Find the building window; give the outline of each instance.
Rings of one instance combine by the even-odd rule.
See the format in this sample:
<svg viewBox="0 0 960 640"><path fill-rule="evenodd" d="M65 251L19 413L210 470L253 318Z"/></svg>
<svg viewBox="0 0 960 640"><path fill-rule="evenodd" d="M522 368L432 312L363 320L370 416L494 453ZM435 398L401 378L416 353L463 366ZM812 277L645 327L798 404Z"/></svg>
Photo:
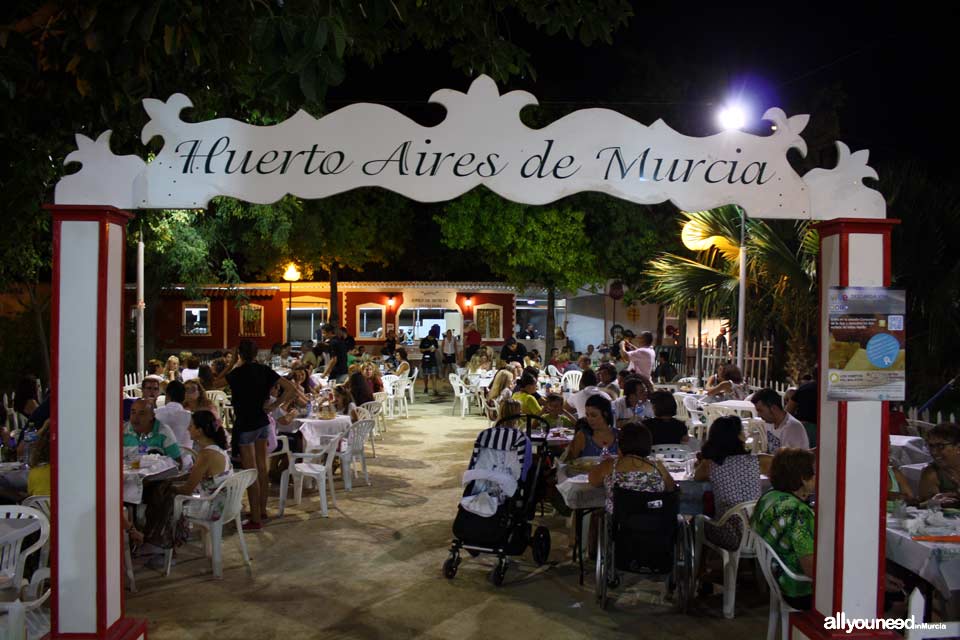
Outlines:
<svg viewBox="0 0 960 640"><path fill-rule="evenodd" d="M181 331L182 335L199 336L205 336L210 334L210 327L209 322L210 312L210 307L209 302L199 301L190 301L182 303L182 327Z"/></svg>
<svg viewBox="0 0 960 640"><path fill-rule="evenodd" d="M479 332L485 340L503 340L502 330L503 326L502 318L503 310L502 306L490 304L484 304L475 306L475 323Z"/></svg>
<svg viewBox="0 0 960 640"><path fill-rule="evenodd" d="M402 307L398 310L397 319L397 329L398 341L409 345L418 344L420 340L426 336L434 325L439 326L442 337L448 329L452 329L455 335L461 335L463 323L461 312L457 309L427 308L420 307L407 309Z"/></svg>
<svg viewBox="0 0 960 640"><path fill-rule="evenodd" d="M361 339L378 340L384 338L384 329L385 309L385 305L365 304L357 307L357 338Z"/></svg>
<svg viewBox="0 0 960 640"><path fill-rule="evenodd" d="M265 335L264 330L263 307L255 304L249 304L240 307L240 337L261 337Z"/></svg>
<svg viewBox="0 0 960 640"><path fill-rule="evenodd" d="M302 342L308 340L317 340L323 324L327 322L329 315L329 308L325 306L296 306L303 303L295 303L292 309L284 309L285 318L289 312L290 332L287 339L293 342Z"/></svg>

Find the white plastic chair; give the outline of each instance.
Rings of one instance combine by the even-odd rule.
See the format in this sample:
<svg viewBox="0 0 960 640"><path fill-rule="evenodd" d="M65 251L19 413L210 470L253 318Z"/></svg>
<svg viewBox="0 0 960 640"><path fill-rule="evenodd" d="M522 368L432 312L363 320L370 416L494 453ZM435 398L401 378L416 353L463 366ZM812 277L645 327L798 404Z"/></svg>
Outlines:
<svg viewBox="0 0 960 640"><path fill-rule="evenodd" d="M23 538L0 545L0 589L10 589L18 592L24 585L23 577L26 559L33 553L38 551L47 543L50 529L49 520L42 512L34 508L16 505L2 505L0 509L0 518L13 520L26 519L34 519L38 521L40 534L38 540L25 549L22 548Z"/></svg>
<svg viewBox="0 0 960 640"><path fill-rule="evenodd" d="M373 393L374 401L380 404L381 409L376 415L378 423L378 429L381 434L386 432L387 423L386 419L387 415L387 407L389 395L386 391L382 391Z"/></svg>
<svg viewBox="0 0 960 640"><path fill-rule="evenodd" d="M323 517L328 517L327 494L326 490L327 482L329 482L330 496L332 504L336 507L335 491L333 480L333 460L344 434L341 433L330 437L329 441L321 448L313 448L306 453L294 454L294 460L303 460L303 462L294 462L292 473L295 487L294 491L296 504L300 504L302 500L303 485L305 477L313 479L318 487L321 505L321 512ZM281 510L286 499L285 494L281 498Z"/></svg>
<svg viewBox="0 0 960 640"><path fill-rule="evenodd" d="M723 598L723 614L725 618L732 619L735 614L736 585L740 558L752 558L756 557L753 540L754 536L750 527L750 518L757 501L749 501L732 506L719 520L715 521L703 514L699 514L695 517L696 537L696 550L694 555L696 564L695 575L699 575L699 567L702 560L702 551L704 545L719 552L722 558L724 579ZM714 526L721 527L735 519L741 520L742 533L739 545L736 550L731 551L718 546L709 541L705 536L706 523L710 522Z"/></svg>
<svg viewBox="0 0 960 640"><path fill-rule="evenodd" d="M695 455L694 451L684 444L661 444L651 446L651 454L660 454L667 458L684 460Z"/></svg>
<svg viewBox="0 0 960 640"><path fill-rule="evenodd" d="M37 495L28 497L22 501L21 506L28 507L38 510L46 517L49 523L51 520L51 501L50 496ZM41 549L38 568L47 567L49 562L50 541L48 539Z"/></svg>
<svg viewBox="0 0 960 640"><path fill-rule="evenodd" d="M465 417L471 402L471 394L460 378L455 374L449 374L448 378L455 395L451 411L452 415L455 415L457 405L459 402L461 413L461 418Z"/></svg>
<svg viewBox="0 0 960 640"><path fill-rule="evenodd" d="M0 637L4 640L39 640L49 635L50 629L50 616L49 609L43 606L50 595L49 581L50 577L50 568L44 567L34 572L29 584L23 591L22 597L28 598L25 601L19 598L11 602L0 602L0 612L6 612L6 616L0 617Z"/></svg>
<svg viewBox="0 0 960 640"><path fill-rule="evenodd" d="M777 578L773 575L772 563L776 562L784 574L794 580L802 582L812 582L811 578L804 575L797 575L785 566L783 562L769 544L753 530L752 533L753 544L757 559L770 590L770 606L768 622L767 640L776 640L779 619L780 636L781 640L789 639L789 613L797 611L784 601Z"/></svg>
<svg viewBox="0 0 960 640"><path fill-rule="evenodd" d="M226 408L229 403L229 399L224 391L220 390L206 390L205 395L210 401L216 405L219 416L224 417L226 412Z"/></svg>
<svg viewBox="0 0 960 640"><path fill-rule="evenodd" d="M205 530L207 538L205 546L212 558L213 576L222 579L222 541L224 524L231 521L235 523L239 543L248 574L252 574L252 567L243 532L241 516L243 494L250 485L257 481L257 472L254 468L233 472L210 496L176 496L174 500L173 522L179 521L185 503L209 503L218 499L221 494L225 496L222 513L217 520L187 517L190 523ZM172 564L173 548L166 550L165 567L165 575L169 576Z"/></svg>
<svg viewBox="0 0 960 640"><path fill-rule="evenodd" d="M946 629L906 629L905 640L917 640L957 638L960 637L960 622L944 622ZM915 588L908 599L908 609L904 618L908 619L912 617L915 623L923 622L924 611L925 607L925 599L919 589Z"/></svg>
<svg viewBox="0 0 960 640"><path fill-rule="evenodd" d="M684 402L684 400L687 396L687 394L680 392L675 392L673 395L677 406L676 419L686 423L689 421L690 415Z"/></svg>
<svg viewBox="0 0 960 640"><path fill-rule="evenodd" d="M561 380L561 387L562 391L568 391L575 392L579 390L579 386L583 373L580 371L568 371L563 374Z"/></svg>
<svg viewBox="0 0 960 640"><path fill-rule="evenodd" d="M415 392L416 382L418 378L419 372L419 367L414 367L412 374L409 378L408 383L406 388L408 393L409 401L411 404L415 402Z"/></svg>
<svg viewBox="0 0 960 640"><path fill-rule="evenodd" d="M683 404L689 416L687 423L689 429L697 440L704 441L707 434L707 425L705 421L703 412L698 405L698 400L696 396L688 395L683 398Z"/></svg>
<svg viewBox="0 0 960 640"><path fill-rule="evenodd" d="M704 421L709 429L709 427L717 418L725 416L735 416L739 417L737 410L731 408L719 406L715 404L706 404L703 408Z"/></svg>
<svg viewBox="0 0 960 640"><path fill-rule="evenodd" d="M406 396L406 385L409 384L409 379L405 377L399 377L392 382L388 396L389 408L390 417L399 417L401 410L405 418L409 418L408 406Z"/></svg>
<svg viewBox="0 0 960 640"><path fill-rule="evenodd" d="M383 408L381 403L375 400L370 402L365 403L358 408L358 413L362 410L366 411L367 416L374 421L374 426L369 435L370 445L371 443L373 457L376 457L375 444L375 440L376 432L381 430L381 424L383 421Z"/></svg>
<svg viewBox="0 0 960 640"><path fill-rule="evenodd" d="M279 496L286 496L288 490L290 473L294 463L293 459L293 455L290 448L288 435L278 434L277 439L280 449L268 454L268 466L269 460L275 457L286 457L287 461L287 467L281 473ZM278 517L283 517L284 500L281 499L278 511Z"/></svg>
<svg viewBox="0 0 960 640"><path fill-rule="evenodd" d="M371 485L367 468L364 443L369 437L372 441L371 433L375 425L374 419L362 419L352 424L344 436L345 446L336 454L340 460L345 490L352 491L352 482L354 474L358 475L359 471L353 467L353 462L359 461L367 485Z"/></svg>

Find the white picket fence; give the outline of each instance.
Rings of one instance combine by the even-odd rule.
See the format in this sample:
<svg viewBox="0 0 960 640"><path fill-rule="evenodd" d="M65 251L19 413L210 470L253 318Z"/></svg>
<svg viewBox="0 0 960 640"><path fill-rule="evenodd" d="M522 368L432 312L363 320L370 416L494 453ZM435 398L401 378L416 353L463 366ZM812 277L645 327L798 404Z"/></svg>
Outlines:
<svg viewBox="0 0 960 640"><path fill-rule="evenodd" d="M771 371L772 343L767 340L756 340L754 341L747 341L744 355L744 371L742 371L744 378L765 379L769 376ZM701 368L705 379L713 374L720 365L728 363L736 363L736 350L728 348L718 348L703 346ZM688 355L692 353L695 361L697 349L696 340L688 341L687 350Z"/></svg>
<svg viewBox="0 0 960 640"><path fill-rule="evenodd" d="M123 394L126 397L140 397L141 393L140 385L145 375L144 371L140 373L129 373L124 375Z"/></svg>

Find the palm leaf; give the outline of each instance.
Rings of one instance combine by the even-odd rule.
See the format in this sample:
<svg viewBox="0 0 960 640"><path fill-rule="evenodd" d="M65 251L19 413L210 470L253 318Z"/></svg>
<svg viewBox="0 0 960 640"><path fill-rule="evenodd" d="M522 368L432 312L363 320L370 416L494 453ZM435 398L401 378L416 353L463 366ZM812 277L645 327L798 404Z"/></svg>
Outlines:
<svg viewBox="0 0 960 640"><path fill-rule="evenodd" d="M722 269L674 254L662 254L648 263L647 278L649 297L664 304L681 308L688 308L700 303L705 313L722 312L729 308L733 301L738 285L738 278L728 270Z"/></svg>

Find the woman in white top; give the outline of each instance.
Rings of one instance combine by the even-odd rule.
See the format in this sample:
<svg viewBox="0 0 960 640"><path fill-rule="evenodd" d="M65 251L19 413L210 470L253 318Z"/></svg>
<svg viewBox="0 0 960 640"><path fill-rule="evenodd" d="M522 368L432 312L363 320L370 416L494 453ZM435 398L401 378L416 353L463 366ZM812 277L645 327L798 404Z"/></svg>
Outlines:
<svg viewBox="0 0 960 640"><path fill-rule="evenodd" d="M398 363L394 374L400 376L410 373L410 366L407 352L405 348L400 347L396 349L396 353L395 353Z"/></svg>
<svg viewBox="0 0 960 640"><path fill-rule="evenodd" d="M197 449L197 456L190 474L186 481L175 486L175 492L184 495L192 495L198 491L203 495L211 495L232 472L232 464L227 450L227 441L226 434L220 422L212 412L202 410L194 412L188 429ZM204 510L223 506L205 502Z"/></svg>
<svg viewBox="0 0 960 640"><path fill-rule="evenodd" d="M442 343L443 365L444 368L442 372L446 375L450 373L455 373L457 368L458 344L457 339L453 334L453 329L447 329L444 335Z"/></svg>
<svg viewBox="0 0 960 640"><path fill-rule="evenodd" d="M720 373L720 382L714 386L706 388L706 392L711 401L742 400L746 398L747 394L740 369L735 365L730 364L723 367Z"/></svg>
<svg viewBox="0 0 960 640"><path fill-rule="evenodd" d="M357 413L357 409L350 391L343 385L337 385L334 389L334 403L338 414L349 416L352 422L356 422L358 418Z"/></svg>

